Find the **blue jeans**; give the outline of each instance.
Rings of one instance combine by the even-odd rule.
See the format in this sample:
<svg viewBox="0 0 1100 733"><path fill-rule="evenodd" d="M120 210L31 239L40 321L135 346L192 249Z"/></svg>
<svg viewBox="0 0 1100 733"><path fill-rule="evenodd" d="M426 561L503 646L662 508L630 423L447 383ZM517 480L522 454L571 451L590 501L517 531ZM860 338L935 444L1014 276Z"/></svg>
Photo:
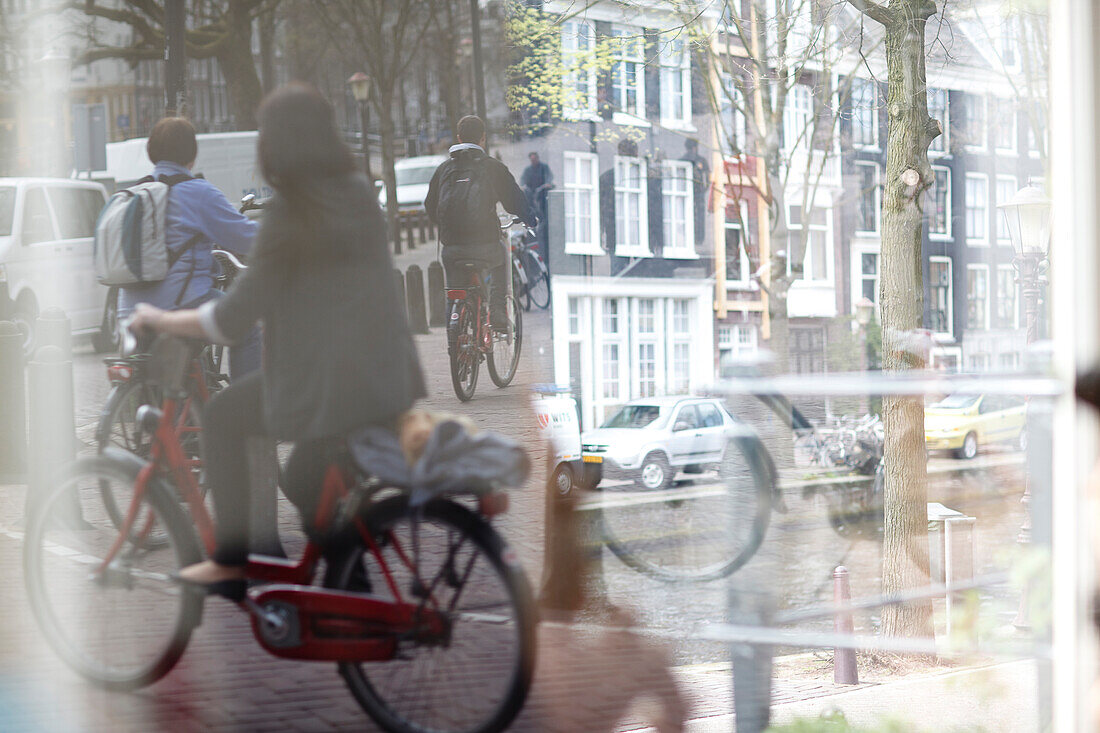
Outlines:
<svg viewBox="0 0 1100 733"><path fill-rule="evenodd" d="M229 347L229 372L231 380L236 380L246 375L259 370L261 364L262 346L262 338L259 326L254 326L240 342ZM211 289L201 296L181 305L179 309L193 309L209 301L222 297L223 293L219 290Z"/></svg>

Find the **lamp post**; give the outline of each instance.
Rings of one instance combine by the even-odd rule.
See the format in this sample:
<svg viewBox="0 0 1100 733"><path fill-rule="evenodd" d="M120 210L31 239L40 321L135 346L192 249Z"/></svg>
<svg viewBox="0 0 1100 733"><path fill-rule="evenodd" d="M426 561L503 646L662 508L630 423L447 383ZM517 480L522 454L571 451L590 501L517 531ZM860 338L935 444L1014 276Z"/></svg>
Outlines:
<svg viewBox="0 0 1100 733"><path fill-rule="evenodd" d="M346 82L351 89L352 94L358 105L360 114L360 122L362 134L362 149L365 161L365 172L369 182L373 185L373 178L370 160L370 149L368 141L369 109L368 105L372 80L368 75L361 71L353 74Z"/></svg>
<svg viewBox="0 0 1100 733"><path fill-rule="evenodd" d="M1039 187L1029 184L1015 194L1011 200L998 206L1003 213L1015 254L1013 263L1024 302L1026 325L1026 340L1029 345L1037 339L1039 318L1039 301L1043 276L1048 264L1047 260L1051 237L1051 209L1049 200ZM1025 487L1021 501L1025 509L1025 516L1016 541L1020 544L1027 544L1031 542L1030 483L1029 477L1025 472ZM1025 584L1021 597L1020 606L1013 625L1022 630L1030 627L1028 609L1028 588Z"/></svg>

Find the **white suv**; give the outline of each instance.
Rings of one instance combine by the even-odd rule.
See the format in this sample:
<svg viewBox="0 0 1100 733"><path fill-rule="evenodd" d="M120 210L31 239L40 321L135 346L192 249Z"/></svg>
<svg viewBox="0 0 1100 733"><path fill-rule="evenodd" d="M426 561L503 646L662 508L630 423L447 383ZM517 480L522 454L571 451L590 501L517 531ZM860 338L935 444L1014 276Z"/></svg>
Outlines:
<svg viewBox="0 0 1100 733"><path fill-rule="evenodd" d="M99 284L94 274L93 249L95 223L107 197L106 188L95 182L50 178L0 178L0 319L13 320L23 333L25 350L28 354L35 347L34 324L39 313L47 307L60 307L70 320L74 334L92 334L96 350L108 350L115 345L117 299L113 290Z"/></svg>

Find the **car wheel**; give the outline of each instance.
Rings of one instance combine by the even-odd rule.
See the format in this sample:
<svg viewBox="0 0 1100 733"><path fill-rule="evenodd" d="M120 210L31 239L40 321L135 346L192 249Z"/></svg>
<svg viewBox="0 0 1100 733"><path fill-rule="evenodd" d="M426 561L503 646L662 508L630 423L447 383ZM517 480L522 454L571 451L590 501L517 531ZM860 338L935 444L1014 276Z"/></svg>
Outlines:
<svg viewBox="0 0 1100 733"><path fill-rule="evenodd" d="M641 487L650 490L663 490L671 486L673 478L673 472L667 460L663 454L655 452L647 455L643 461L637 476L636 481Z"/></svg>
<svg viewBox="0 0 1100 733"><path fill-rule="evenodd" d="M584 463L581 468L579 477L576 484L580 489L588 491L595 490L602 480L602 465L593 463Z"/></svg>
<svg viewBox="0 0 1100 733"><path fill-rule="evenodd" d="M560 497L569 495L575 485L573 470L569 465L564 463L558 465L555 469L551 477L551 485Z"/></svg>
<svg viewBox="0 0 1100 733"><path fill-rule="evenodd" d="M968 460L974 458L978 451L978 442L976 434L972 432L966 435L962 447L956 451L956 456L960 458Z"/></svg>

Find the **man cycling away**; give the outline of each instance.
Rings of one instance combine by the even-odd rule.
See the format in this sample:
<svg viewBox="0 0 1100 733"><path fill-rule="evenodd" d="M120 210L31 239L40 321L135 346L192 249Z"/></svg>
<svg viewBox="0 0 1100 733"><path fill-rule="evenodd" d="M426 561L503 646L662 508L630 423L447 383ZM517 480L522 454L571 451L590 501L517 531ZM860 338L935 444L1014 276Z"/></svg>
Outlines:
<svg viewBox="0 0 1100 733"><path fill-rule="evenodd" d="M432 178L425 201L426 212L438 228L442 251L442 262L449 287L465 287L461 264L472 262L490 272L490 318L493 329L507 328L505 301L508 278L508 256L501 241L496 206L498 201L506 211L520 218L532 228L538 223L536 211L528 204L527 198L505 165L484 153L485 127L480 117L469 115L458 122L458 143L449 148L450 158L439 166Z"/></svg>

